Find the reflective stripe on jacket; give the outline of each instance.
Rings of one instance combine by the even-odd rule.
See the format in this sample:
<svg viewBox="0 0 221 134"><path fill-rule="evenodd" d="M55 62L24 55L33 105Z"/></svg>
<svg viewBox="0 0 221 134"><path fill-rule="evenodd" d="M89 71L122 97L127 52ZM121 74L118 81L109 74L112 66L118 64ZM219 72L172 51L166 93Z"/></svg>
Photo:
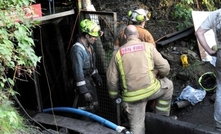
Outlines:
<svg viewBox="0 0 221 134"><path fill-rule="evenodd" d="M95 65L96 59L92 44L89 47L91 48L92 52L91 54L84 45L79 41L80 42L76 42L71 48L70 53L69 57L70 56L72 71L72 73L73 79L77 87L86 86L86 80L85 82L86 77L88 77L96 70ZM87 92L89 91L84 91L80 90L82 91L78 91L82 94Z"/></svg>
<svg viewBox="0 0 221 134"><path fill-rule="evenodd" d="M109 94L111 98L117 98L121 93L123 101L128 102L132 102L140 100L147 98L152 95L160 89L160 84L159 80L155 78L154 68L157 68L159 72L162 76L166 76L169 72L169 65L167 61L161 55L152 44L140 41L139 39L132 38L127 41L126 45L121 46L118 50L113 53L113 56L109 65L107 73L107 82ZM121 90L118 88L121 83Z"/></svg>

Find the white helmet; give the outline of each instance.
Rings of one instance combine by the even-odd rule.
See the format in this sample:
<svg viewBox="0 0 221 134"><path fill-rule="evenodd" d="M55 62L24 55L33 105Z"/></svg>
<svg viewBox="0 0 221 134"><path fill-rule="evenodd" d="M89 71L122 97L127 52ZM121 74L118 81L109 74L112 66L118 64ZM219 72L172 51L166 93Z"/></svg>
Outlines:
<svg viewBox="0 0 221 134"><path fill-rule="evenodd" d="M149 20L148 13L149 15L149 11L147 10L142 9L138 9L136 10L130 11L129 10L128 15L131 21L136 22L141 22Z"/></svg>

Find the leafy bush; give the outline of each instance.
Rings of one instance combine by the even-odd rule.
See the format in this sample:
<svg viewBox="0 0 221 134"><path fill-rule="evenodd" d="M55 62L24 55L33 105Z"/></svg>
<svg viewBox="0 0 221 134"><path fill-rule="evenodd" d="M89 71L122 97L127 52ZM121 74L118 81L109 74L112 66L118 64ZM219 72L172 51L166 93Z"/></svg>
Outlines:
<svg viewBox="0 0 221 134"><path fill-rule="evenodd" d="M181 0L175 5L175 9L172 15L175 20L179 21L177 28L180 30L181 30L192 25L193 25L191 13L194 10L201 11L199 10L209 11L213 11L220 7L221 5L221 3L219 1L216 3L212 0L204 0L200 1L196 0L197 1L189 0Z"/></svg>
<svg viewBox="0 0 221 134"><path fill-rule="evenodd" d="M193 9L193 7L192 9L194 2L193 4L193 0L181 0L181 2L179 2L179 3L175 5L175 12L173 12L173 16L175 19L179 21L177 28L180 30L181 30L187 27L192 25L191 11L192 13Z"/></svg>
<svg viewBox="0 0 221 134"><path fill-rule="evenodd" d="M30 19L25 18L26 13L24 8L29 6L35 1L29 0L0 0L0 17L5 19L0 19L0 134L19 133L24 133L26 129L28 129L22 117L18 113L14 107L12 101L10 100L11 96L18 94L13 90L14 85L16 81L16 77L20 75L28 75L30 76L37 64L37 62L40 62L40 57L36 56L33 48L34 46L34 42L32 38L32 28L38 24L30 18ZM9 75L8 71L12 71L14 73L11 75ZM20 73L23 72L23 74Z"/></svg>

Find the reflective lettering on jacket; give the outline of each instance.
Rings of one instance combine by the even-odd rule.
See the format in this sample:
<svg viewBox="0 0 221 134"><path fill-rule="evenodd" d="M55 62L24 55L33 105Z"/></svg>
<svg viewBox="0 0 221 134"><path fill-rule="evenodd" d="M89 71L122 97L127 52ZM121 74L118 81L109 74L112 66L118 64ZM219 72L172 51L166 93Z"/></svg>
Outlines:
<svg viewBox="0 0 221 134"><path fill-rule="evenodd" d="M116 56L118 67L120 73L122 86L122 97L123 101L128 102L132 102L144 99L149 97L159 90L160 88L160 82L156 79L154 74L152 71L154 67L154 65L152 59L151 50L148 45L142 42L134 44L123 46L117 51ZM139 65L134 65L137 66L136 70L133 67L131 68L128 66L133 65L133 61L129 61L132 60L141 60L141 62L146 62L142 65L147 66L148 66L149 70L146 70L143 75L146 79L150 81L146 82L145 82L141 80L143 78L138 78L143 76L137 76L133 71L139 70ZM150 83L145 87L137 89L130 89L130 87L132 87L129 83L134 80L130 78L129 80L130 75L132 75L142 81L137 81L136 85L137 84L143 84ZM118 94L119 93L113 91L109 91L109 94L114 96ZM137 59L138 54L142 59ZM132 59L135 55L136 59ZM143 87L141 86L139 85L139 87ZM133 86L133 88L135 87L137 86ZM127 71L127 72L124 71L128 70Z"/></svg>

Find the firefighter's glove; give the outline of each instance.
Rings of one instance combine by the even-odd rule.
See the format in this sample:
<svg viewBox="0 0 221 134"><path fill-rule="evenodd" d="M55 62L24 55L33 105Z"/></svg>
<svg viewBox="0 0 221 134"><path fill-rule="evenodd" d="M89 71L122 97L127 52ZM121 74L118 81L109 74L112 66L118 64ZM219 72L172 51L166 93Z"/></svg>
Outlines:
<svg viewBox="0 0 221 134"><path fill-rule="evenodd" d="M85 93L84 95L85 101L90 102L92 102L93 99L91 94L89 93Z"/></svg>
<svg viewBox="0 0 221 134"><path fill-rule="evenodd" d="M96 74L92 75L93 80L95 83L97 87L101 87L103 85L103 81L98 73L94 73Z"/></svg>

